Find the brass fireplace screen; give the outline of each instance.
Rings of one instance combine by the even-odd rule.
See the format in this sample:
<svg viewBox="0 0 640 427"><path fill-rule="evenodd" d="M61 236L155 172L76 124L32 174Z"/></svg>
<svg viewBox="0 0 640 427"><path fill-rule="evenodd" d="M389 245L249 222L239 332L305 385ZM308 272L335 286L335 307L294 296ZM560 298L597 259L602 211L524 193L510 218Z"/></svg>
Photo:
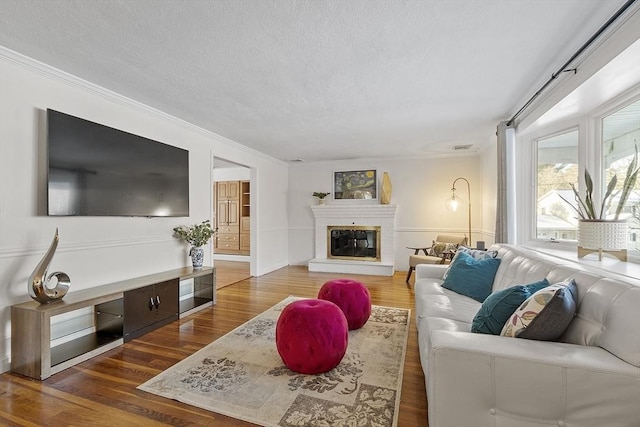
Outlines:
<svg viewBox="0 0 640 427"><path fill-rule="evenodd" d="M327 226L327 258L336 259L367 261L380 261L380 238L381 226L355 226Z"/></svg>

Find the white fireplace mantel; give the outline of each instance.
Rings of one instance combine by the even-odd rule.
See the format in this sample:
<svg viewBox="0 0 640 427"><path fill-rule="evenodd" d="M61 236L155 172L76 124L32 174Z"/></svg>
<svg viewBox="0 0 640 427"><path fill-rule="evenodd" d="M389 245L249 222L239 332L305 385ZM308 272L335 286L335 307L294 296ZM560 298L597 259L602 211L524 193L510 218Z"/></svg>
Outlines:
<svg viewBox="0 0 640 427"><path fill-rule="evenodd" d="M392 276L394 272L395 240L396 205L368 204L341 204L339 205L317 205L311 207L315 220L315 258L309 261L309 271L361 274ZM381 226L380 242L381 248L379 262L352 260L339 260L327 258L327 226L347 226L349 225L362 226Z"/></svg>

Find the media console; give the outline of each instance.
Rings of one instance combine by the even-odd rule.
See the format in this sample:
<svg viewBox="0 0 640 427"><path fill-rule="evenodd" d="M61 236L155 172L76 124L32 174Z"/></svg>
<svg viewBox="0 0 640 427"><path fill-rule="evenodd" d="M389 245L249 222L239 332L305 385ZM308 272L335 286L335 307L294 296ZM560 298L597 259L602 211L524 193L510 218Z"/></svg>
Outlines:
<svg viewBox="0 0 640 427"><path fill-rule="evenodd" d="M118 346L161 326L215 304L216 300L215 271L214 267L204 267L198 270L188 267L131 279L67 294L63 300L48 305L33 301L11 306L11 368L13 372L37 379L43 380L56 373ZM93 307L94 324L93 332L52 347L51 326L51 317ZM179 294L179 281L193 279L193 291L181 298Z"/></svg>

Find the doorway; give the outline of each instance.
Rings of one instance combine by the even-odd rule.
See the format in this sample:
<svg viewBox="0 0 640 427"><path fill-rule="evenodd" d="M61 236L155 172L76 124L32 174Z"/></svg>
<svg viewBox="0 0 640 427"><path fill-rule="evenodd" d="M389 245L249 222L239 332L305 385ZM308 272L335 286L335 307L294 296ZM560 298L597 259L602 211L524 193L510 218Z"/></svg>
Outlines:
<svg viewBox="0 0 640 427"><path fill-rule="evenodd" d="M252 210L251 195L251 168L225 159L214 157L213 164L213 186L212 190L213 210L212 222L218 231L213 246L213 258L216 271L216 288L221 288L251 277L251 243L252 239L251 214Z"/></svg>

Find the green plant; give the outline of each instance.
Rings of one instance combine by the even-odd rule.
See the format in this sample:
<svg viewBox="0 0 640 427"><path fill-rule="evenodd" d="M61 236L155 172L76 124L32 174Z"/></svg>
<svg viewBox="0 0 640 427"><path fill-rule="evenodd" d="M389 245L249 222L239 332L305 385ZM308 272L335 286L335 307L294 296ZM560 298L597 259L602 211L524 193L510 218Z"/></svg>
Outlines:
<svg viewBox="0 0 640 427"><path fill-rule="evenodd" d="M217 232L217 227L215 230L212 228L209 220L204 220L201 224L197 224L192 226L181 226L173 228L174 236L186 241L195 247L200 247L206 244Z"/></svg>
<svg viewBox="0 0 640 427"><path fill-rule="evenodd" d="M314 192L313 195L315 197L320 198L318 199L323 199L331 193L325 192Z"/></svg>
<svg viewBox="0 0 640 427"><path fill-rule="evenodd" d="M625 178L622 187L621 191L615 191L617 184L617 175L614 175L608 184L606 191L599 208L593 200L593 181L589 172L585 168L585 177L586 191L584 200L580 195L574 184L571 185L578 206L576 207L563 197L559 196L572 207L578 214L580 219L591 220L601 220L606 219L606 214L609 209L614 198L620 193L620 196L613 220L617 220L636 183L640 169L638 166L638 151L636 145L634 158L628 166Z"/></svg>
<svg viewBox="0 0 640 427"><path fill-rule="evenodd" d="M632 217L639 227L640 225L640 203L637 203L634 207Z"/></svg>

